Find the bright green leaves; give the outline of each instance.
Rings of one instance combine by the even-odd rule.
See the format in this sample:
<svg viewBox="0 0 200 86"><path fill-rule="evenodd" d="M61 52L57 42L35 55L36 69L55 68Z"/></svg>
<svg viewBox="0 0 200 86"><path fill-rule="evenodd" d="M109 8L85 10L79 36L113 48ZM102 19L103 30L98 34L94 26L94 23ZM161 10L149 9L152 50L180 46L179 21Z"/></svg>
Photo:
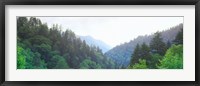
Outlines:
<svg viewBox="0 0 200 86"><path fill-rule="evenodd" d="M165 58L161 60L159 66L158 64L158 68L167 69L182 69L183 67L183 46L181 45L171 45L173 46L169 48L166 53L164 57Z"/></svg>
<svg viewBox="0 0 200 86"><path fill-rule="evenodd" d="M17 68L20 69L24 69L26 64L26 54L25 56L26 53L24 49L22 47L18 46L17 47L17 57L18 55L17 60Z"/></svg>
<svg viewBox="0 0 200 86"><path fill-rule="evenodd" d="M38 19L34 17L27 18L25 17L18 17L17 20L17 41L18 45L17 49L17 68L20 69L66 69L73 68L71 69L85 68L89 68L93 69L100 68L113 68L115 67L113 61L104 56L101 50L96 46L90 46L84 41L83 41L79 38L77 36L74 32L69 29L63 32L61 31L62 27L57 25L59 24L54 24L53 27L49 28L46 23L43 23Z"/></svg>
<svg viewBox="0 0 200 86"><path fill-rule="evenodd" d="M42 67L42 69L46 68L46 65L44 61L40 59L40 55L41 56L38 52L34 53L29 49L27 49L29 48L25 49L20 46L17 46L17 68L20 69L31 69L29 68L41 69Z"/></svg>
<svg viewBox="0 0 200 86"><path fill-rule="evenodd" d="M132 55L132 57L130 65L128 68L133 69L141 69L145 68L152 69L183 69L183 35L183 31L181 28L181 30L177 35L174 41L175 42L171 44L168 40L167 47L166 45L162 40L160 33L155 33L155 35L152 39L149 46L151 47L149 48L147 44L146 46L144 43L141 45L137 44L137 45Z"/></svg>
<svg viewBox="0 0 200 86"><path fill-rule="evenodd" d="M147 69L148 67L147 68L146 60L139 59L139 63L134 64L133 66L129 66L130 69Z"/></svg>

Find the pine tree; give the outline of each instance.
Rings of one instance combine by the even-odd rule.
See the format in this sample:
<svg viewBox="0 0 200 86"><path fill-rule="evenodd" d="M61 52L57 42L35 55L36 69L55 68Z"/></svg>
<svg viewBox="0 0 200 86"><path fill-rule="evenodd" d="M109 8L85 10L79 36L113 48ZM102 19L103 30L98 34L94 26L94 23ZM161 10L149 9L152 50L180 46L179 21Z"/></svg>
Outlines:
<svg viewBox="0 0 200 86"><path fill-rule="evenodd" d="M140 51L141 57L140 55L141 58L146 60L148 66L149 63L150 65L151 60L150 62L151 58L150 50L149 46L144 43L141 45L141 53Z"/></svg>
<svg viewBox="0 0 200 86"><path fill-rule="evenodd" d="M175 40L173 41L175 45L176 44L183 44L183 27L181 30L176 36Z"/></svg>
<svg viewBox="0 0 200 86"><path fill-rule="evenodd" d="M167 50L170 46L171 48L171 43L168 39L167 44Z"/></svg>
<svg viewBox="0 0 200 86"><path fill-rule="evenodd" d="M156 53L157 53L163 56L165 53L167 49L167 47L165 43L163 41L161 37L161 34L158 32L157 31L154 35L153 39L151 40L150 45L151 53L155 54Z"/></svg>
<svg viewBox="0 0 200 86"><path fill-rule="evenodd" d="M129 64L134 65L136 63L138 63L140 58L140 46L141 45L137 44L135 49L131 57L131 63Z"/></svg>

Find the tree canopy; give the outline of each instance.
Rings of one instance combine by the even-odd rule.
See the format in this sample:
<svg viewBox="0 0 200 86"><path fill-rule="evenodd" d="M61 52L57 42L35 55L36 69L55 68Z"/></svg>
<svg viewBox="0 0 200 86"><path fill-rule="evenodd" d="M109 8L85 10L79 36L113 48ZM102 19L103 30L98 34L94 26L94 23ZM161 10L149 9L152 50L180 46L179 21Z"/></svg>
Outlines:
<svg viewBox="0 0 200 86"><path fill-rule="evenodd" d="M38 19L34 17L26 18L28 17L18 17L17 20L17 68L20 69L45 69L43 68L52 69L68 69L73 68L71 69L84 68L114 68L114 64L113 64L112 60L103 55L102 50L100 49L96 46L90 46L86 44L85 40L82 41L81 39L77 37L75 33L68 29L65 31L61 31L62 28L59 25L55 24L50 28L48 27L46 23L43 23Z"/></svg>

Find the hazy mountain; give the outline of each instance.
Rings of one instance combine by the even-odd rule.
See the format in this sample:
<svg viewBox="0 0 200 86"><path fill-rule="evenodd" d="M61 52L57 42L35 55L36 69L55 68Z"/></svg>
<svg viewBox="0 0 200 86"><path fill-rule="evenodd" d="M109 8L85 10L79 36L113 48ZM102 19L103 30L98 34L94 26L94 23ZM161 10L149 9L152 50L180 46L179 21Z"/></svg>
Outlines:
<svg viewBox="0 0 200 86"><path fill-rule="evenodd" d="M119 45L113 48L105 53L106 56L111 58L115 61L119 68L120 67L127 67L129 65L132 53L133 53L133 51L138 43L141 44L144 42L149 45L150 42L153 37L153 34L150 35L140 36L138 36L138 37L134 39L129 42ZM174 27L171 27L170 29L163 31L161 31L161 37L162 37L164 42L167 43L168 41L171 42L174 40L177 34L180 30L182 27L183 29L183 24L180 24Z"/></svg>
<svg viewBox="0 0 200 86"><path fill-rule="evenodd" d="M100 40L98 40L90 36L79 36L82 41L85 40L87 44L91 46L92 45L98 46L102 51L104 53L111 49L111 47L107 44Z"/></svg>

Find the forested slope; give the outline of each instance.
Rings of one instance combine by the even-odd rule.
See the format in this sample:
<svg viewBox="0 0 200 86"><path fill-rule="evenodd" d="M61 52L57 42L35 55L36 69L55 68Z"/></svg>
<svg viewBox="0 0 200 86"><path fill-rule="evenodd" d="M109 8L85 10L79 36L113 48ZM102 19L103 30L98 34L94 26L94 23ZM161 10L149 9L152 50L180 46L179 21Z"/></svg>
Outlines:
<svg viewBox="0 0 200 86"><path fill-rule="evenodd" d="M114 64L112 60L103 55L102 50L95 46L88 46L84 40L83 41L79 38L77 38L75 33L68 29L64 32L60 30L63 28L61 28L57 25L53 25L53 27L49 28L46 23L42 23L39 19L32 17L28 18L24 17L18 17L17 20L17 68L20 69L70 69L84 68L91 69L110 68L114 68Z"/></svg>
<svg viewBox="0 0 200 86"><path fill-rule="evenodd" d="M119 45L113 48L104 54L108 57L111 58L115 61L117 69L118 68L127 68L127 67L130 63L132 53L133 54L135 47L136 49L137 44L143 45L141 44L146 43L144 44L149 45L151 41L154 36L154 34L150 34L152 35L138 36L138 37L134 39L129 42L124 43L124 44ZM168 46L170 46L171 43L172 45L173 40L175 40L177 33L183 28L183 24L179 24L179 25L172 27L167 30L159 32L161 36L159 37L161 37L163 42Z"/></svg>

